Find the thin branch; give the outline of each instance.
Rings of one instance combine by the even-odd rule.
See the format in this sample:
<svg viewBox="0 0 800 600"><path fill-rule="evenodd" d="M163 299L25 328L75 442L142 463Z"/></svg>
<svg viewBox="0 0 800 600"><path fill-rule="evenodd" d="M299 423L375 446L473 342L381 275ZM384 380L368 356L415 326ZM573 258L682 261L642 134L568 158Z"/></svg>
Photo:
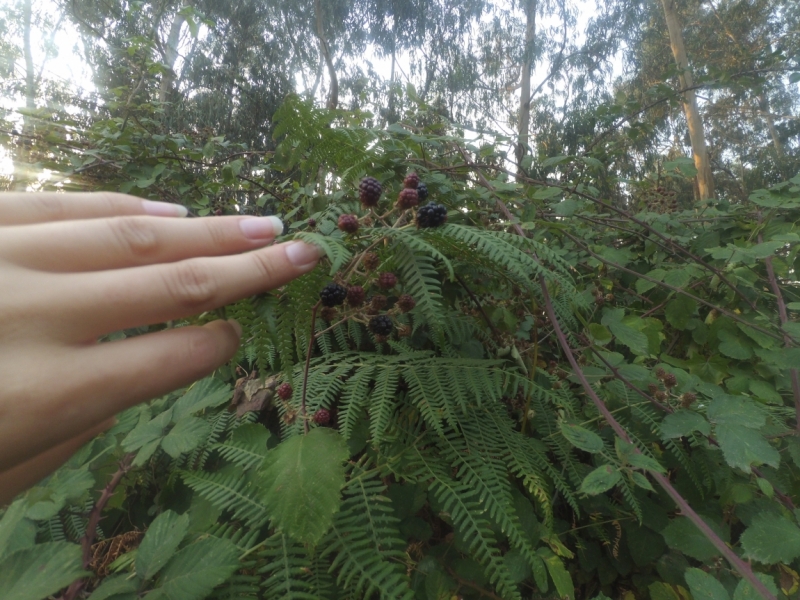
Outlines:
<svg viewBox="0 0 800 600"><path fill-rule="evenodd" d="M310 363L311 356L313 349L313 345L315 337L316 314L321 301L319 301L313 306L311 318L311 329L304 369L301 403L301 415L303 419L305 433L308 434L309 430L308 420L306 417L306 407L307 385Z"/></svg>
<svg viewBox="0 0 800 600"><path fill-rule="evenodd" d="M486 313L482 305L478 299L467 285L459 275L455 274L455 278L468 294L479 310L487 324L492 331L495 336L499 335L499 333L495 327Z"/></svg>

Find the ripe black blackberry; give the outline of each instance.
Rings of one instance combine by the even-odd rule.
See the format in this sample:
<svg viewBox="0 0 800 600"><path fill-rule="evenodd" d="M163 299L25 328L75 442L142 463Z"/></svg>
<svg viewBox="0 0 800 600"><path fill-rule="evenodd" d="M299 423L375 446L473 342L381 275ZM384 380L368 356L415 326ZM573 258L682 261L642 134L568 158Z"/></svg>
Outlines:
<svg viewBox="0 0 800 600"><path fill-rule="evenodd" d="M359 228L359 223L357 215L347 214L341 214L338 219L338 227L341 231L352 234L357 232Z"/></svg>
<svg viewBox="0 0 800 600"><path fill-rule="evenodd" d="M361 180L359 187L359 194L362 205L366 207L373 207L378 204L382 191L382 185L374 178L370 177L366 177Z"/></svg>
<svg viewBox="0 0 800 600"><path fill-rule="evenodd" d="M368 326L370 331L377 336L386 336L390 335L394 328L391 318L385 315L380 315L372 318L369 322Z"/></svg>
<svg viewBox="0 0 800 600"><path fill-rule="evenodd" d="M395 274L390 272L384 272L379 275L377 282L377 285L382 289L389 290L397 285L397 278Z"/></svg>
<svg viewBox="0 0 800 600"><path fill-rule="evenodd" d="M416 172L411 172L405 177L404 182L404 188L417 189L420 182L419 177Z"/></svg>
<svg viewBox="0 0 800 600"><path fill-rule="evenodd" d="M325 409L320 409L316 411L313 417L314 422L321 425L325 425L329 423L331 416L329 411Z"/></svg>
<svg viewBox="0 0 800 600"><path fill-rule="evenodd" d="M419 228L432 228L442 226L447 220L447 210L445 206L433 203L430 203L418 209L416 221Z"/></svg>
<svg viewBox="0 0 800 600"><path fill-rule="evenodd" d="M404 188L399 194L396 206L402 210L413 208L419 204L419 200L417 190L410 188Z"/></svg>
<svg viewBox="0 0 800 600"><path fill-rule="evenodd" d="M277 389L277 396L283 400L288 400L291 398L293 391L292 386L288 383L282 383Z"/></svg>
<svg viewBox="0 0 800 600"><path fill-rule="evenodd" d="M404 294L399 297L397 301L397 305L400 310L405 313L410 311L415 307L416 303L414 299L410 294Z"/></svg>
<svg viewBox="0 0 800 600"><path fill-rule="evenodd" d="M364 303L365 296L365 292L362 286L352 286L348 288L347 295L347 299L348 303L352 306L359 306Z"/></svg>
<svg viewBox="0 0 800 600"><path fill-rule="evenodd" d="M380 263L380 260L377 254L373 252L369 252L364 255L363 262L365 269L371 271L378 267Z"/></svg>
<svg viewBox="0 0 800 600"><path fill-rule="evenodd" d="M328 283L319 294L322 304L327 307L331 307L341 305L347 297L347 289L340 285L333 283Z"/></svg>
<svg viewBox="0 0 800 600"><path fill-rule="evenodd" d="M428 195L428 188L424 182L419 182L416 188L419 202L423 202L427 199Z"/></svg>

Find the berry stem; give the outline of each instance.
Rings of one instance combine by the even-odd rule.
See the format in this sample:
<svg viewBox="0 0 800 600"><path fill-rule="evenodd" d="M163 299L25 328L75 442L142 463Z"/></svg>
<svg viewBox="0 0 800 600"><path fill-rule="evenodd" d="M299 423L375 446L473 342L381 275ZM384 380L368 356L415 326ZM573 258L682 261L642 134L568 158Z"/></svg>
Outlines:
<svg viewBox="0 0 800 600"><path fill-rule="evenodd" d="M301 413L303 418L305 434L308 434L309 430L306 408L306 403L307 385L310 362L314 342L316 338L315 333L316 315L321 301L319 301L312 307L311 324L311 328L304 369L301 400Z"/></svg>

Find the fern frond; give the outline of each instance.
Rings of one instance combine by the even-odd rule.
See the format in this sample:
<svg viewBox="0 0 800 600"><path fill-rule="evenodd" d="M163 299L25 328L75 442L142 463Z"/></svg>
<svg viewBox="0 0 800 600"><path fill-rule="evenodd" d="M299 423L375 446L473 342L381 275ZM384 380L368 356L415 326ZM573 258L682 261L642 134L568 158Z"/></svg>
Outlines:
<svg viewBox="0 0 800 600"><path fill-rule="evenodd" d="M319 600L309 576L312 566L311 562L304 547L292 541L284 534L279 532L266 540L264 549L259 553L263 561L268 563L259 569L259 573L265 578L262 584L264 591L264 597L277 600Z"/></svg>
<svg viewBox="0 0 800 600"><path fill-rule="evenodd" d="M231 511L236 518L241 518L254 527L263 525L267 518L267 507L258 500L259 495L255 492L256 488L251 477L245 476L240 468L229 467L213 473L201 472L182 472L182 478L188 486L219 509Z"/></svg>

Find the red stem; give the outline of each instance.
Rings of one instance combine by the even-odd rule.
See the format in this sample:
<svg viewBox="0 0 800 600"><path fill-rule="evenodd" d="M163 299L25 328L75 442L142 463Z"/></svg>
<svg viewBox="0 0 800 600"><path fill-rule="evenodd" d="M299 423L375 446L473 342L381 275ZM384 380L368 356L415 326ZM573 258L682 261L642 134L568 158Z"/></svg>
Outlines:
<svg viewBox="0 0 800 600"><path fill-rule="evenodd" d="M309 432L309 426L306 411L306 403L307 385L310 363L311 356L313 349L313 345L315 338L315 334L316 314L320 303L319 301L313 306L311 318L311 331L309 336L309 340L304 370L301 401L301 413L304 423L304 430L306 434Z"/></svg>

